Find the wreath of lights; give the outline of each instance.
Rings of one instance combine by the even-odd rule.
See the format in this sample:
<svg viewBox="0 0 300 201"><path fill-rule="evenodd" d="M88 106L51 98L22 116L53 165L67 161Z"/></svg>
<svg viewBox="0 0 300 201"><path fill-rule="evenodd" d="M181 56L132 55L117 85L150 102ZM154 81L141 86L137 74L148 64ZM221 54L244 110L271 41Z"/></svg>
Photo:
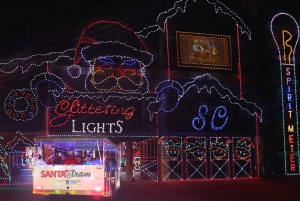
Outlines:
<svg viewBox="0 0 300 201"><path fill-rule="evenodd" d="M166 30L166 21L176 15L178 11L180 11L185 14L188 0L179 0L175 2L173 7L167 10L162 12L158 15L156 20L156 24L143 28L140 32L136 32L139 36L144 38L148 37L149 34L152 33L159 31L159 30L163 32ZM230 16L236 23L241 29L241 34L246 33L250 41L251 39L251 33L249 29L244 23L242 19L240 18L224 4L221 2L217 0L207 0L207 3L214 5L215 9L215 13L218 13L219 11L223 14ZM198 0L193 0L194 3Z"/></svg>
<svg viewBox="0 0 300 201"><path fill-rule="evenodd" d="M38 110L37 99L35 94L32 90L28 89L13 89L8 95L4 102L4 107L6 111L6 114L12 119L16 121L28 121L33 119L37 114ZM17 110L16 107L16 102L21 100L23 100L26 102L26 106L27 107L22 110Z"/></svg>
<svg viewBox="0 0 300 201"><path fill-rule="evenodd" d="M217 160L219 160L224 159L227 155L229 151L229 145L231 142L231 140L227 137L219 137L217 138L216 138L215 142L211 142L210 147L211 152L213 153L213 157Z"/></svg>
<svg viewBox="0 0 300 201"><path fill-rule="evenodd" d="M246 138L242 138L236 142L235 149L235 153L234 155L237 159L242 160L250 160L251 158L251 148L254 148L254 145L251 140Z"/></svg>
<svg viewBox="0 0 300 201"><path fill-rule="evenodd" d="M187 137L184 141L184 142L186 145L185 152L188 154L192 155L195 159L202 160L206 158L207 149L206 148L206 138L194 137Z"/></svg>
<svg viewBox="0 0 300 201"><path fill-rule="evenodd" d="M181 154L182 146L182 142L177 139L174 137L169 137L169 140L166 142L164 142L162 143L164 147L169 158L169 160L173 161L177 161L179 158Z"/></svg>

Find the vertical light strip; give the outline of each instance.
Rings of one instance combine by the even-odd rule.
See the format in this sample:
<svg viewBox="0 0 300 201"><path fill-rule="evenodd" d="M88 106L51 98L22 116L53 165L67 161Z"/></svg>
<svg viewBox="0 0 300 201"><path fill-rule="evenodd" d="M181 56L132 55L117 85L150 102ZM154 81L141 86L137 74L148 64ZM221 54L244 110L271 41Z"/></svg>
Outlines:
<svg viewBox="0 0 300 201"><path fill-rule="evenodd" d="M239 28L238 24L236 24L237 40L238 56L238 77L239 81L240 93L240 99L242 99L242 79L241 68L241 64L240 49L240 45L239 32Z"/></svg>
<svg viewBox="0 0 300 201"><path fill-rule="evenodd" d="M258 122L258 114L255 115L256 129L256 140L255 138L256 143L256 147L255 149L256 153L256 157L257 171L257 177L260 177L260 165L259 161L260 163L259 158L259 150L258 146L259 142L258 143L259 137Z"/></svg>
<svg viewBox="0 0 300 201"><path fill-rule="evenodd" d="M46 136L49 136L50 132L49 131L49 116L50 118L49 113L49 109L51 108L45 107L45 122L46 120L45 125ZM47 62L47 70L48 74L50 71L49 66L49 62Z"/></svg>
<svg viewBox="0 0 300 201"><path fill-rule="evenodd" d="M46 123L45 121L46 126L45 124L46 130L45 128L46 132L46 136L49 136L49 108L46 107L46 118L45 116Z"/></svg>
<svg viewBox="0 0 300 201"><path fill-rule="evenodd" d="M300 173L299 139L298 122L297 92L296 79L295 50L297 46L299 39L299 27L297 22L294 17L286 13L279 13L274 16L270 24L270 29L278 51L280 64L281 93L282 105L282 130L284 142L284 157L285 175L299 175ZM273 21L276 19L277 24L274 26L275 22ZM280 18L280 20L278 20L275 18ZM296 153L296 152L298 152L298 158Z"/></svg>
<svg viewBox="0 0 300 201"><path fill-rule="evenodd" d="M170 56L169 45L169 41L168 26L168 21L166 21L165 24L166 32L165 30L166 36L166 41L167 57L167 67L168 75L168 79L169 81L171 76L170 73Z"/></svg>

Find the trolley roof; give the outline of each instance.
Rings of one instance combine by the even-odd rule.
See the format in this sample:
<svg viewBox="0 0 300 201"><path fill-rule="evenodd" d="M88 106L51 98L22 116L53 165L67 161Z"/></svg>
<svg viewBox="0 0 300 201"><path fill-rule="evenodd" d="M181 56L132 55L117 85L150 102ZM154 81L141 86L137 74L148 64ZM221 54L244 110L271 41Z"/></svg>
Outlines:
<svg viewBox="0 0 300 201"><path fill-rule="evenodd" d="M52 145L53 146L58 148L78 150L97 150L99 145L99 149L113 150L118 149L118 146L110 141L110 140L106 138L92 137L50 137L43 136L39 137L35 137L34 140L37 145L42 144Z"/></svg>

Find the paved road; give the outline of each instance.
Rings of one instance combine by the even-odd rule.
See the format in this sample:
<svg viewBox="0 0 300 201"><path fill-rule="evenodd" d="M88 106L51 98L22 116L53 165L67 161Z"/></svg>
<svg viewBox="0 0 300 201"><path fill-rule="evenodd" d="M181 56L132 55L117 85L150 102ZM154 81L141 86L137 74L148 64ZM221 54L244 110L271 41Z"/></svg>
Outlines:
<svg viewBox="0 0 300 201"><path fill-rule="evenodd" d="M139 180L135 182L125 181L121 189L117 193L115 200L118 201L195 201L258 201L300 201L300 177L290 177L288 178L266 178L258 179L236 180L193 181L185 182L152 182ZM31 192L31 187L27 186L21 186L17 187L0 187L0 201L39 201L46 200L44 196L34 195ZM52 200L59 201L77 201L98 200L100 199L91 197L87 198L82 196L72 196L54 196Z"/></svg>

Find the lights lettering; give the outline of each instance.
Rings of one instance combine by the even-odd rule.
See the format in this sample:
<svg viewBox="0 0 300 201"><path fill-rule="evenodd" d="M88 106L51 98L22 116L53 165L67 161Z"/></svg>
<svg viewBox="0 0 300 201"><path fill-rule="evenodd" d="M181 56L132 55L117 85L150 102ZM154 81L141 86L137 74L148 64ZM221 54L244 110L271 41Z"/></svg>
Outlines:
<svg viewBox="0 0 300 201"><path fill-rule="evenodd" d="M295 48L299 40L299 27L297 21L290 15L286 13L279 13L273 17L270 28L278 51L280 64L281 86L282 112L282 122L284 146L285 175L300 175L300 162L299 153L299 143L298 119L297 96L295 56ZM274 27L275 20L277 24ZM283 27L282 29L278 29L278 27ZM286 24L290 24L287 28Z"/></svg>
<svg viewBox="0 0 300 201"><path fill-rule="evenodd" d="M119 120L115 123L92 123L94 122L86 123L82 123L82 129L80 130L76 130L75 127L75 121L76 120L72 119L72 133L106 133L107 129L109 129L108 133L122 133L123 129L121 125L124 122L120 120ZM118 129L113 129L116 128Z"/></svg>
<svg viewBox="0 0 300 201"><path fill-rule="evenodd" d="M226 124L228 120L227 113L227 111L225 107L223 106L218 106L215 110L211 120L211 128L214 130L222 130ZM201 112L202 108L205 108L204 114L206 115L208 112L208 107L205 105L201 105L198 110L198 113L199 117L195 117L192 121L192 126L193 124L194 129L198 130L202 130L204 127L206 122L204 117ZM215 126L215 122L216 114L217 113L218 118L225 118L225 119L224 123L220 126ZM199 128L196 124L196 123L201 125Z"/></svg>
<svg viewBox="0 0 300 201"><path fill-rule="evenodd" d="M41 171L41 177L43 178L48 177L52 178L53 177L64 177L68 178L75 177L91 177L91 172L77 172L77 171L73 169L73 170L56 171L44 171L46 170Z"/></svg>
<svg viewBox="0 0 300 201"><path fill-rule="evenodd" d="M102 106L103 105L94 106L93 104L87 105L87 103L80 103L79 99L75 99L71 104L68 100L63 100L59 102L55 108L55 112L57 116L53 118L50 120L50 124L52 127L56 127L61 126L65 124L76 114L81 114L98 115L102 114L109 115L123 115L126 120L127 120L131 119L134 114L135 108L133 107L124 108L122 107L117 107L116 105L112 105ZM60 122L63 121L62 123Z"/></svg>

